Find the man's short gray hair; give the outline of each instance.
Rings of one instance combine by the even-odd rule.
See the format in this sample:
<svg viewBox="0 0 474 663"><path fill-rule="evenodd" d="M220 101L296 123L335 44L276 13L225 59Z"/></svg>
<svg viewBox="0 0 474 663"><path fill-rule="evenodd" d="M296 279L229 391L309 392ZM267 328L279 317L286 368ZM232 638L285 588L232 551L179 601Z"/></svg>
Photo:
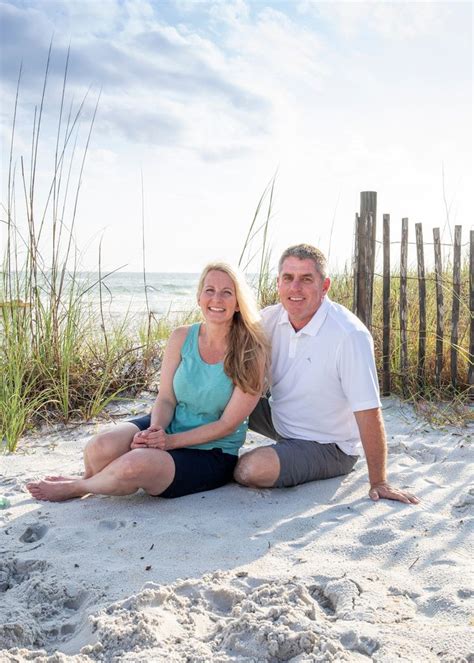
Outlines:
<svg viewBox="0 0 474 663"><path fill-rule="evenodd" d="M299 244L291 246L284 251L280 258L278 265L278 273L281 273L283 264L286 259L290 257L294 257L303 260L307 259L312 260L319 275L324 279L327 277L327 262L326 258L322 252L314 246L307 244Z"/></svg>

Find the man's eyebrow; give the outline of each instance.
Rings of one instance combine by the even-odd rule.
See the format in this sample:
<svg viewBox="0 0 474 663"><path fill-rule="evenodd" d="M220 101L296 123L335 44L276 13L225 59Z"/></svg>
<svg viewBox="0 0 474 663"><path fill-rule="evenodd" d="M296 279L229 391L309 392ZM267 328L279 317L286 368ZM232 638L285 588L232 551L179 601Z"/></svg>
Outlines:
<svg viewBox="0 0 474 663"><path fill-rule="evenodd" d="M309 276L310 277L314 278L314 273L310 272L301 274L290 272L282 272L280 276L281 277L285 277L289 276L294 277L300 277L304 278Z"/></svg>

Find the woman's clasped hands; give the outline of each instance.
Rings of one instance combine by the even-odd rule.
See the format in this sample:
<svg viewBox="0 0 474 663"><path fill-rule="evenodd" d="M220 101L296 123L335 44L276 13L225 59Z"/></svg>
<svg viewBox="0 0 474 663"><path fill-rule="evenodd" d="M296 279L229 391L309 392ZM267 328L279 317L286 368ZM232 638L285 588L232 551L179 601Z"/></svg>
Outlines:
<svg viewBox="0 0 474 663"><path fill-rule="evenodd" d="M171 448L170 441L170 437L162 427L151 427L145 430L137 432L133 438L130 447L132 449L145 448L166 450Z"/></svg>

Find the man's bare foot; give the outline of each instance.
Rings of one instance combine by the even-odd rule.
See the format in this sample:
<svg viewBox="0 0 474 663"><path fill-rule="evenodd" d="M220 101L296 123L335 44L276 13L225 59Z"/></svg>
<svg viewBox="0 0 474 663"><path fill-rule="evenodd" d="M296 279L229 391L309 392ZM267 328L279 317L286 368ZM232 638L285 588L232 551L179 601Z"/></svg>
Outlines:
<svg viewBox="0 0 474 663"><path fill-rule="evenodd" d="M84 477L80 476L75 476L69 475L71 476L59 475L55 475L53 476L45 476L44 479L45 480L49 482L68 481L75 481Z"/></svg>
<svg viewBox="0 0 474 663"><path fill-rule="evenodd" d="M27 489L35 499L46 501L63 501L84 495L84 491L80 488L80 480L75 479L71 480L61 480L58 476L53 481L47 480L41 480L37 482L31 482L26 485Z"/></svg>

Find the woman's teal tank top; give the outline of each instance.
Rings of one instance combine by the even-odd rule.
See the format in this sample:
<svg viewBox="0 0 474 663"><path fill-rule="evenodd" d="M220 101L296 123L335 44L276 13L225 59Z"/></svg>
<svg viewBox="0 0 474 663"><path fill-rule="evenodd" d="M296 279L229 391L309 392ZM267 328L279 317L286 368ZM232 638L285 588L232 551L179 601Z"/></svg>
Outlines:
<svg viewBox="0 0 474 663"><path fill-rule="evenodd" d="M203 361L199 352L198 339L200 324L191 325L181 350L181 361L175 373L173 381L173 387L177 403L173 419L167 429L169 434L183 432L205 424L217 421L221 416L233 392L234 386L229 377L224 373L223 362L216 364L208 364ZM221 448L223 452L236 455L244 442L248 426L246 420L232 433L220 439L186 448L208 449Z"/></svg>

